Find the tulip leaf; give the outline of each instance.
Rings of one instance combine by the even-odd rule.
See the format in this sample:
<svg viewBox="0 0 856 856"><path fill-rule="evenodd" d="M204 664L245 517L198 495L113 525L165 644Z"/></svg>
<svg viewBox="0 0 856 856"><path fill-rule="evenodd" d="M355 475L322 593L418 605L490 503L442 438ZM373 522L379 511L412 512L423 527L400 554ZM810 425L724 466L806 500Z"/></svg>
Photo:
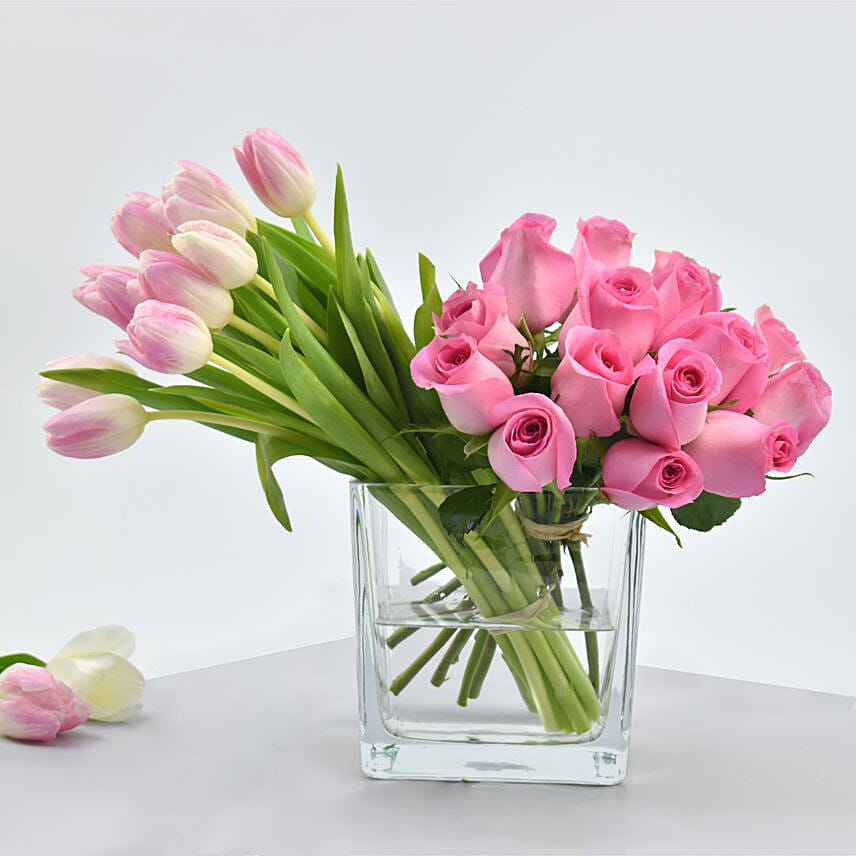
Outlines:
<svg viewBox="0 0 856 856"><path fill-rule="evenodd" d="M317 243L312 232L302 217L292 217L291 221L294 228L294 232L300 237L312 243Z"/></svg>
<svg viewBox="0 0 856 856"><path fill-rule="evenodd" d="M704 491L693 502L672 510L672 515L676 521L684 527L700 531L708 531L714 527L721 524L731 517L741 505L741 499L726 497Z"/></svg>
<svg viewBox="0 0 856 856"><path fill-rule="evenodd" d="M270 438L259 434L256 443L256 455L259 477L269 506L275 517L287 531L292 532L292 527L285 503L282 491L272 469L273 464L281 458L293 453L287 450L281 442L276 448ZM279 449L279 453L275 450Z"/></svg>
<svg viewBox="0 0 856 856"><path fill-rule="evenodd" d="M332 262L324 250L317 245L291 232L269 223L259 221L259 238L267 240L274 250L311 280L320 293L325 293L327 288L336 284L336 275L332 266Z"/></svg>
<svg viewBox="0 0 856 856"><path fill-rule="evenodd" d="M376 285L388 302L393 306L393 298L388 286L380 271L379 267L375 258L367 247L365 254L366 262L368 266L372 282Z"/></svg>
<svg viewBox="0 0 856 856"><path fill-rule="evenodd" d="M436 286L436 268L427 257L419 253L419 275L423 302L416 311L414 318L414 336L416 348L420 349L429 343L435 336L435 332L433 316L442 314L442 299Z"/></svg>
<svg viewBox="0 0 856 856"><path fill-rule="evenodd" d="M46 663L33 655L25 653L18 653L8 655L0 656L0 673L11 666L20 663L34 666L45 667Z"/></svg>
<svg viewBox="0 0 856 856"><path fill-rule="evenodd" d="M642 516L660 528L674 536L678 546L682 548L682 543L680 538L666 519L658 506L653 508L644 510L640 512Z"/></svg>
<svg viewBox="0 0 856 856"><path fill-rule="evenodd" d="M478 485L471 487L465 487L448 496L438 507L438 515L446 530L462 544L465 535L476 528L490 511L494 493L493 485Z"/></svg>

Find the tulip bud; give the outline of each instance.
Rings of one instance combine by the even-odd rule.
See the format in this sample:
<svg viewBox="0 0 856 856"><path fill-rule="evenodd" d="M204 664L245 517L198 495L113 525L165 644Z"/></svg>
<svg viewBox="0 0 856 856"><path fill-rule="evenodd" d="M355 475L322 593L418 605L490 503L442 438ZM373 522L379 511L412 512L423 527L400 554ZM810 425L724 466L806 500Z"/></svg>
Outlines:
<svg viewBox="0 0 856 856"><path fill-rule="evenodd" d="M19 740L47 741L54 738L60 732L71 729L85 722L90 713L90 707L84 702L64 683L55 679L47 669L42 667L19 663L11 665L0 674L0 734Z"/></svg>
<svg viewBox="0 0 856 856"><path fill-rule="evenodd" d="M74 298L87 308L111 321L124 329L130 320L137 303L146 298L136 279L136 269L125 266L99 265L87 265L80 270L88 278L72 290Z"/></svg>
<svg viewBox="0 0 856 856"><path fill-rule="evenodd" d="M129 340L117 340L118 349L151 370L172 374L182 374L197 370L207 363L213 352L213 344L210 332L204 321L195 313L183 307L154 300L148 300L139 304L127 329Z"/></svg>
<svg viewBox="0 0 856 856"><path fill-rule="evenodd" d="M37 393L45 404L58 409L64 410L85 400L98 396L98 392L69 383L41 377L36 388ZM122 362L110 357L87 353L82 355L69 356L50 361L44 366L45 370L60 369L111 369L137 375L133 368Z"/></svg>
<svg viewBox="0 0 856 856"><path fill-rule="evenodd" d="M256 221L246 201L237 190L212 171L201 165L188 161L179 161L179 169L169 183L163 188L162 197L166 219L175 228L190 220L207 220L232 230L242 236L248 231L256 231Z"/></svg>
<svg viewBox="0 0 856 856"><path fill-rule="evenodd" d="M316 198L316 189L314 179L308 166L296 150L280 136L268 128L259 128L254 132L247 133L240 147L235 145L234 151L240 168L259 199L273 212L284 217L299 217L310 209Z"/></svg>
<svg viewBox="0 0 856 856"><path fill-rule="evenodd" d="M234 231L205 220L188 221L179 226L172 240L172 245L176 251L224 288L229 289L240 287L250 282L258 271L258 262L253 248Z"/></svg>
<svg viewBox="0 0 856 856"><path fill-rule="evenodd" d="M131 446L142 435L147 419L146 411L133 397L119 394L106 394L87 399L53 416L44 424L49 448L61 455L78 458L95 458L113 454Z"/></svg>
<svg viewBox="0 0 856 856"><path fill-rule="evenodd" d="M147 249L140 257L139 281L149 296L163 302L184 307L197 314L209 328L219 329L225 326L233 316L234 308L231 294L190 261L177 254Z"/></svg>
<svg viewBox="0 0 856 856"><path fill-rule="evenodd" d="M128 630L118 625L109 625L82 632L69 640L47 665L47 669L58 679L63 681L91 707L90 719L107 722L118 722L130 719L139 712L145 683L144 675L128 661L135 647L134 635Z"/></svg>
<svg viewBox="0 0 856 856"><path fill-rule="evenodd" d="M119 244L135 256L139 256L144 249L171 250L170 234L173 230L165 216L161 199L146 193L134 192L127 194L128 200L119 207L112 215L110 225L112 231Z"/></svg>

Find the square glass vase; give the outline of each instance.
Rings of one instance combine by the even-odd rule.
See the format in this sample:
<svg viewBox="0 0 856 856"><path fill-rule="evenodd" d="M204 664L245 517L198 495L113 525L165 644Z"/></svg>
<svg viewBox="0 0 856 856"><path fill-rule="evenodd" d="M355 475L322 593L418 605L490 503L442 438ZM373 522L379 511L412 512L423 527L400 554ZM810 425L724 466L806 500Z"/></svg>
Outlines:
<svg viewBox="0 0 856 856"><path fill-rule="evenodd" d="M644 541L644 517L597 500L597 490L572 487L562 493L522 494L488 525L461 535L450 515L476 497L477 486L351 484L352 539L357 632L360 745L362 771L371 778L558 783L608 785L622 782L628 763Z"/></svg>

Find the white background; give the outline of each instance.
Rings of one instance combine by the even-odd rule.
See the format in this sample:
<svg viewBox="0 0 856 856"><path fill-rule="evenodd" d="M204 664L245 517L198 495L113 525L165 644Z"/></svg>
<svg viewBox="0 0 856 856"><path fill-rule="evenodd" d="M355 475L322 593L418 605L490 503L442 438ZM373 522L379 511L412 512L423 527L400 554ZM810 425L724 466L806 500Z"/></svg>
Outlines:
<svg viewBox="0 0 856 856"><path fill-rule="evenodd" d="M476 275L478 262L503 227L525 210L549 212L559 220L557 243L570 247L578 215L622 218L638 233L633 260L649 267L655 248L682 250L720 273L726 302L749 314L765 300L791 325L834 389L833 422L798 465L818 476L776 484L713 534L687 535L681 552L660 532L650 532L639 657L646 664L856 695L852 489L854 266L854 6L850 4L474 5L75 4L0 6L0 79L3 87L2 336L0 652L23 649L47 655L78 630L101 623L122 622L138 634L137 663L152 676L351 635L353 626L345 480L311 462L292 460L279 467L296 531L288 536L266 511L250 447L194 425L155 424L132 450L91 463L61 458L45 450L40 424L50 413L33 395L37 372L46 359L86 351L109 353L118 330L71 300L81 263L132 261L111 239L106 222L126 190L159 191L179 157L203 162L243 188L230 146L256 125L270 125L292 141L310 162L320 186L316 215L328 224L335 162L345 168L356 240L373 248L407 318L416 305L418 250L461 280Z"/></svg>

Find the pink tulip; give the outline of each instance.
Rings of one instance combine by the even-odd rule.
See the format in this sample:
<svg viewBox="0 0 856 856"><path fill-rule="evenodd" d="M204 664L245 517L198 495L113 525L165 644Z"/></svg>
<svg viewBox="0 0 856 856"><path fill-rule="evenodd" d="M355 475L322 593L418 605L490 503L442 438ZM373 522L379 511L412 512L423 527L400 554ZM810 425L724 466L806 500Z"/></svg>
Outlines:
<svg viewBox="0 0 856 856"><path fill-rule="evenodd" d="M634 431L643 438L668 449L678 449L698 436L704 425L708 410L708 402L718 394L722 379L721 373L709 355L695 349L691 340L676 339L665 343L660 349L654 369L640 377L630 401L629 413Z"/></svg>
<svg viewBox="0 0 856 856"><path fill-rule="evenodd" d="M654 343L655 348L677 336L676 331L687 322L705 313L720 311L722 304L721 292L718 284L720 277L680 252L669 252L655 251L655 267L652 272L654 288L658 291L662 322Z"/></svg>
<svg viewBox="0 0 856 856"><path fill-rule="evenodd" d="M618 431L620 427L618 416L623 411L625 398L635 376L634 367L629 355L616 335L610 331L578 326L565 330L563 345L564 356L551 378L551 389L554 399L570 420L578 437L585 437L592 433L606 437Z"/></svg>
<svg viewBox="0 0 856 856"><path fill-rule="evenodd" d="M247 133L240 147L235 145L234 151L240 169L262 203L276 214L285 217L299 217L311 208L316 198L316 188L313 176L308 166L296 150L281 137L269 128L260 127L254 132Z"/></svg>
<svg viewBox="0 0 856 856"><path fill-rule="evenodd" d="M524 316L529 329L534 333L544 329L559 320L570 306L576 281L576 269L572 257L548 243L556 222L544 215L526 214L503 231L499 242L480 263L480 271L483 281L498 283L505 291L510 321L516 327Z"/></svg>
<svg viewBox="0 0 856 856"><path fill-rule="evenodd" d="M561 355L564 340L569 329L577 325L610 330L618 336L634 363L639 361L650 348L660 321L657 292L653 289L650 273L635 267L608 268L596 261L589 260L586 265L578 287L578 300L564 324L559 340Z"/></svg>
<svg viewBox="0 0 856 856"><path fill-rule="evenodd" d="M213 344L210 331L204 321L194 312L178 305L163 303L156 300L146 300L138 306L127 329L128 339L115 342L119 350L152 370L172 374L184 374L197 370L207 363L213 352Z"/></svg>
<svg viewBox="0 0 856 856"><path fill-rule="evenodd" d="M488 283L481 289L471 281L465 290L458 289L444 302L441 316L434 316L436 334L443 336L470 335L476 340L478 350L510 376L515 372L513 355L516 345L528 351L528 344L526 340L508 318L506 297L502 287L493 283Z"/></svg>
<svg viewBox="0 0 856 856"><path fill-rule="evenodd" d="M173 249L225 289L237 288L250 282L257 273L258 263L254 250L246 241L234 231L205 220L187 221L179 226L172 240Z"/></svg>
<svg viewBox="0 0 856 856"><path fill-rule="evenodd" d="M829 421L831 412L831 389L815 366L807 362L801 362L792 365L769 380L762 395L752 408L754 418L765 424L771 425L785 418L795 430L798 438L797 451L800 456L806 451L813 440Z"/></svg>
<svg viewBox="0 0 856 856"><path fill-rule="evenodd" d="M628 439L622 440L610 447L604 459L603 476L603 493L613 502L623 508L631 510L644 510L660 505L673 508L687 504L699 496L703 488L703 477L698 465L683 451L668 450L644 440Z"/></svg>
<svg viewBox="0 0 856 856"><path fill-rule="evenodd" d="M211 329L219 329L228 324L233 315L234 308L232 295L193 263L177 254L158 251L145 251L140 257L139 281L149 296L163 302L182 306L196 313Z"/></svg>
<svg viewBox="0 0 856 856"><path fill-rule="evenodd" d="M73 296L84 306L97 314L106 318L124 329L127 325L137 304L146 298L136 279L136 270L132 267L105 265L88 265L79 269L86 277L85 281L73 289Z"/></svg>
<svg viewBox="0 0 856 856"><path fill-rule="evenodd" d="M601 263L610 268L616 268L628 266L630 262L632 243L635 234L621 221L596 216L586 220L580 219L577 224L578 234L571 253L576 265L578 278L582 276L586 261L593 260Z"/></svg>
<svg viewBox="0 0 856 856"><path fill-rule="evenodd" d="M190 220L207 220L232 230L243 236L248 231L256 232L256 220L248 204L237 190L214 172L201 165L188 161L179 161L179 169L169 183L163 187L162 196L166 218L174 229Z"/></svg>
<svg viewBox="0 0 856 856"><path fill-rule="evenodd" d="M704 476L704 489L712 493L732 497L748 497L763 493L766 487L765 475L772 470L786 472L791 470L798 456L796 430L783 418L769 426L749 416L726 410L709 412L704 428L696 439L684 449L696 461Z"/></svg>
<svg viewBox="0 0 856 856"><path fill-rule="evenodd" d="M492 434L488 444L488 457L492 468L511 490L540 492L542 488L555 480L560 490L569 486L576 458L576 446L573 427L564 412L546 396L536 393L526 393L505 400L496 405L491 412L492 421L500 426Z"/></svg>
<svg viewBox="0 0 856 856"><path fill-rule="evenodd" d="M710 356L722 374L720 392L710 402L713 406L735 401L728 409L743 413L754 406L766 385L769 373L769 356L763 341L746 319L734 312L720 312L706 313L689 321L678 329L675 338L691 339L694 347Z"/></svg>
<svg viewBox="0 0 856 856"><path fill-rule="evenodd" d="M8 667L0 675L0 734L19 740L46 741L55 738L58 733L72 729L86 721L90 713L90 707L75 695L66 684L55 679L46 668L19 663Z"/></svg>
<svg viewBox="0 0 856 856"><path fill-rule="evenodd" d="M784 323L774 316L769 306L765 304L756 310L754 328L765 344L770 357L770 372L774 374L780 371L787 365L794 362L805 360L805 355L799 347L797 338L794 334Z"/></svg>
<svg viewBox="0 0 856 856"><path fill-rule="evenodd" d="M85 400L98 396L99 392L69 383L40 377L36 390L42 401L49 406L62 410L66 409ZM52 360L45 365L44 370L77 369L107 369L136 374L132 367L116 359L89 353Z"/></svg>
<svg viewBox="0 0 856 856"><path fill-rule="evenodd" d="M142 435L148 417L144 409L133 397L117 394L106 394L87 399L53 416L44 424L49 448L65 457L84 458L96 458L116 453L129 447Z"/></svg>
<svg viewBox="0 0 856 856"><path fill-rule="evenodd" d="M448 338L437 337L419 351L411 362L412 377L417 386L428 389L436 389L446 416L455 429L468 434L478 435L487 433L500 423L492 420L491 412L494 405L513 396L513 388L508 378L500 368L479 352L475 339L467 334Z"/></svg>
<svg viewBox="0 0 856 856"><path fill-rule="evenodd" d="M170 234L173 230L165 216L161 200L147 193L134 192L127 194L128 200L113 213L110 223L111 230L119 244L133 255L138 256L146 249L171 251Z"/></svg>

